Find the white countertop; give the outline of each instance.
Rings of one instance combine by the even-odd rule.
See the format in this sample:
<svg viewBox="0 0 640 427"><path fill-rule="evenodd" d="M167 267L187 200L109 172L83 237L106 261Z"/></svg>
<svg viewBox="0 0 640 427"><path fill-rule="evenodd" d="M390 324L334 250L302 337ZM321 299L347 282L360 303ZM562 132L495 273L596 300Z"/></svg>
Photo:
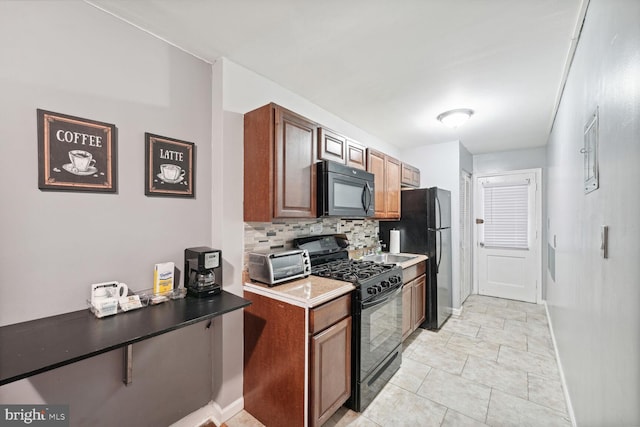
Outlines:
<svg viewBox="0 0 640 427"><path fill-rule="evenodd" d="M313 308L352 291L356 288L352 283L316 276L309 276L309 277L295 280L271 287L255 281L245 280L244 287L244 292L251 292L272 298L294 305L302 307Z"/></svg>
<svg viewBox="0 0 640 427"><path fill-rule="evenodd" d="M265 284L253 281L247 278L244 280L244 291L255 293L282 301L293 305L310 308L316 307L322 304L352 291L356 288L352 283L316 276L309 276L309 277L295 280L271 287ZM427 255L406 253L394 254L395 255L409 256L414 258L398 264L401 268L405 269L428 259Z"/></svg>

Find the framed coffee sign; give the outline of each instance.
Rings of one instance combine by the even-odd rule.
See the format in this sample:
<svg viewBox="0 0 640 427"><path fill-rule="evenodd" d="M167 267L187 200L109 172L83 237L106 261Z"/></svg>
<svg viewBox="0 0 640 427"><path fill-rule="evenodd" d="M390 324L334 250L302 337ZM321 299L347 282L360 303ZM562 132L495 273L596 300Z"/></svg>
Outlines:
<svg viewBox="0 0 640 427"><path fill-rule="evenodd" d="M146 160L145 175L145 196L194 197L194 186L195 144L171 138L145 133Z"/></svg>
<svg viewBox="0 0 640 427"><path fill-rule="evenodd" d="M38 129L39 189L45 190L81 191L98 192L116 192L116 170L117 165L116 150L116 125L38 109L37 108Z"/></svg>

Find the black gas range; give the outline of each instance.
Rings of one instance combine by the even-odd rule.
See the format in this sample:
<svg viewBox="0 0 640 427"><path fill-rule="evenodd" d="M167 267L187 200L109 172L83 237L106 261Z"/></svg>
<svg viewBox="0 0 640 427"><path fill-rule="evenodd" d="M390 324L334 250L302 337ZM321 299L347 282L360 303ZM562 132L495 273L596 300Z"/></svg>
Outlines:
<svg viewBox="0 0 640 427"><path fill-rule="evenodd" d="M313 275L351 282L356 288L353 293L352 316L352 392L346 406L356 411L363 411L401 365L402 305L402 269L395 265L349 259L347 248L349 244L344 234L303 237L294 240L294 245L309 252Z"/></svg>

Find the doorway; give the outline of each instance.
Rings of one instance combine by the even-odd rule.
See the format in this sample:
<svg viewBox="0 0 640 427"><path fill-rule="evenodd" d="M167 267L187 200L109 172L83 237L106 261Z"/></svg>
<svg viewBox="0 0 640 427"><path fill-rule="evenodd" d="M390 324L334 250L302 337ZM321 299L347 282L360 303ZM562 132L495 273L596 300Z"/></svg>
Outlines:
<svg viewBox="0 0 640 427"><path fill-rule="evenodd" d="M541 169L531 169L476 176L475 181L475 275L478 294L535 303L541 300Z"/></svg>
<svg viewBox="0 0 640 427"><path fill-rule="evenodd" d="M460 299L461 305L472 292L472 271L473 263L471 251L472 245L472 223L471 216L472 198L471 194L472 184L471 174L463 170L460 179Z"/></svg>

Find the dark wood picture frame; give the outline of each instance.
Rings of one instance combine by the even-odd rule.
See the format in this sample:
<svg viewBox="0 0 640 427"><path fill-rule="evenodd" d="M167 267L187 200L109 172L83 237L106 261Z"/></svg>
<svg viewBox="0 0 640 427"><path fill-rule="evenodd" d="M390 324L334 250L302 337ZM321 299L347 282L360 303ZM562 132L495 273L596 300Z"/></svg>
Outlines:
<svg viewBox="0 0 640 427"><path fill-rule="evenodd" d="M116 154L117 138L117 129L115 125L107 123L49 111L37 109L38 137L38 166L39 190L100 192L109 192L113 193L117 191L117 158Z"/></svg>
<svg viewBox="0 0 640 427"><path fill-rule="evenodd" d="M195 198L195 144L193 143L149 133L145 133L145 195L150 196Z"/></svg>

